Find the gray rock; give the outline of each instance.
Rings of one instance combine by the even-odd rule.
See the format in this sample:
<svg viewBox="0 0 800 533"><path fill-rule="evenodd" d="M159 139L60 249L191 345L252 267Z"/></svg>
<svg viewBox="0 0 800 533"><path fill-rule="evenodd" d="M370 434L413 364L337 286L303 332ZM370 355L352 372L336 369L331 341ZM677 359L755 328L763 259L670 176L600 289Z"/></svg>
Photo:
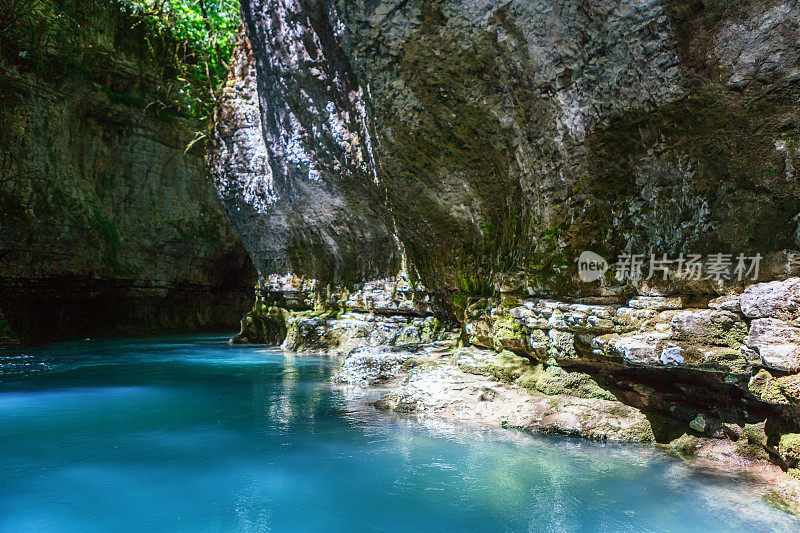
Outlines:
<svg viewBox="0 0 800 533"><path fill-rule="evenodd" d="M750 333L746 341L747 346L752 349L757 350L765 366L778 370L796 372L800 371L800 328L792 326L784 321L773 318L764 318L751 321Z"/></svg>
<svg viewBox="0 0 800 533"><path fill-rule="evenodd" d="M660 359L662 364L666 365L673 364L683 364L685 359L683 354L685 349L677 346L672 346L670 347L665 347L662 351L661 357Z"/></svg>
<svg viewBox="0 0 800 533"><path fill-rule="evenodd" d="M680 309L684 307L684 303L682 297L646 296L642 296L632 300L628 303L630 308L644 310L654 310L659 311Z"/></svg>
<svg viewBox="0 0 800 533"><path fill-rule="evenodd" d="M717 52L730 73L729 83L733 85L744 85L756 78L771 81L780 77L796 78L800 73L800 66L796 60L800 55L800 11L797 0L785 0L761 12L757 11L749 13L745 18L725 23L719 32L716 42Z"/></svg>
<svg viewBox="0 0 800 533"><path fill-rule="evenodd" d="M319 41L323 20L300 16L303 6L270 2L261 13L261 2L254 2L248 17L259 18L255 34L241 42L218 113L211 165L213 178L224 207L261 275L295 273L322 280L372 279L395 272L400 252L391 230L382 191L376 183L370 131L366 119L365 98L339 48ZM249 39L254 39L260 55L252 52Z"/></svg>
<svg viewBox="0 0 800 533"><path fill-rule="evenodd" d="M656 311L651 309L634 309L626 307L617 309L614 319L615 324L623 331L628 331L637 329L645 324L645 322L652 318L656 315Z"/></svg>
<svg viewBox="0 0 800 533"><path fill-rule="evenodd" d="M549 331L550 347L550 355L556 359L565 360L573 360L578 358L575 346L575 334L568 332L553 329Z"/></svg>
<svg viewBox="0 0 800 533"><path fill-rule="evenodd" d="M672 319L670 323L671 329L671 338L675 340L684 341L701 344L726 346L737 348L742 344L747 333L747 327L737 314L729 311L715 310L689 310L678 312Z"/></svg>
<svg viewBox="0 0 800 533"><path fill-rule="evenodd" d="M724 295L709 301L708 307L712 309L736 312L741 312L740 299L739 295Z"/></svg>
<svg viewBox="0 0 800 533"><path fill-rule="evenodd" d="M654 332L628 336L622 336L609 339L605 344L604 349L605 353L623 358L626 363L637 365L654 365L671 364L676 362L678 354L673 351L668 353L667 357L664 357L664 351L663 342L668 339L668 335Z"/></svg>
<svg viewBox="0 0 800 533"><path fill-rule="evenodd" d="M416 354L423 349L421 345L411 345L398 347L386 346L362 347L353 349L346 358L334 379L339 382L351 384L358 384L375 385L387 382L397 378L403 373L405 364L413 360Z"/></svg>
<svg viewBox="0 0 800 533"><path fill-rule="evenodd" d="M413 285L400 277L396 279L387 279L367 282L360 289L349 296L343 304L348 310L360 312L369 312L387 315L405 315L428 316L433 314L429 296L422 286Z"/></svg>
<svg viewBox="0 0 800 533"><path fill-rule="evenodd" d="M786 320L797 319L800 315L800 278L790 278L786 280L755 284L748 287L740 297L741 309L746 316L752 318L780 318Z"/></svg>

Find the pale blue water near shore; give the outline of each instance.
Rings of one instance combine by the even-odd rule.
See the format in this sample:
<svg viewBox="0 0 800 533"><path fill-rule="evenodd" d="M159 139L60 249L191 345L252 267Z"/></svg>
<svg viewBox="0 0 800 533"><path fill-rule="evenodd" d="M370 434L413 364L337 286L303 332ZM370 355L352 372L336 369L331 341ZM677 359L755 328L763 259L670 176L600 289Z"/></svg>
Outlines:
<svg viewBox="0 0 800 533"><path fill-rule="evenodd" d="M218 336L183 336L65 343L30 349L0 352L0 532L175 531L443 532L590 531L798 531L799 521L762 503L747 482L698 475L676 460L644 447L609 445L405 418L381 413L368 405L369 394L329 385L331 363L327 358L255 347L230 347Z"/></svg>

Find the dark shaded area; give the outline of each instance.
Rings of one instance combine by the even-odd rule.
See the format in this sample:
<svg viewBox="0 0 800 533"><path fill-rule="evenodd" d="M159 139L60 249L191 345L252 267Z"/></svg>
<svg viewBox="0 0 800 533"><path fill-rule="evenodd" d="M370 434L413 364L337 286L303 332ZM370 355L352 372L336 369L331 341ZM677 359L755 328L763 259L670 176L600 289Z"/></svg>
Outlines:
<svg viewBox="0 0 800 533"><path fill-rule="evenodd" d="M212 332L231 332L237 329L241 316L252 307L253 292L247 289L250 280L230 278L222 281L229 286L207 286L187 284L177 284L170 286L147 285L131 280L97 279L66 276L41 280L29 279L5 279L0 286L0 306L18 341L24 344L48 342L73 338L124 335L137 335L149 333Z"/></svg>

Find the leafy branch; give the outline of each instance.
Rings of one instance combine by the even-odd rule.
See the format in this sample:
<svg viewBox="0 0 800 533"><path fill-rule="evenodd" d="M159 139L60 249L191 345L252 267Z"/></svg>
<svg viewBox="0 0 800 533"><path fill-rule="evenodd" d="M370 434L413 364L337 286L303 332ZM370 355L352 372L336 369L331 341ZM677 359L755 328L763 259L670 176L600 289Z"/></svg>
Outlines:
<svg viewBox="0 0 800 533"><path fill-rule="evenodd" d="M176 78L181 84L175 97L181 100L189 115L204 121L209 119L216 105L228 71L228 62L233 53L239 22L239 0L120 0L123 4L149 26L148 33L175 40L174 61L178 74ZM172 94L172 86L167 93Z"/></svg>

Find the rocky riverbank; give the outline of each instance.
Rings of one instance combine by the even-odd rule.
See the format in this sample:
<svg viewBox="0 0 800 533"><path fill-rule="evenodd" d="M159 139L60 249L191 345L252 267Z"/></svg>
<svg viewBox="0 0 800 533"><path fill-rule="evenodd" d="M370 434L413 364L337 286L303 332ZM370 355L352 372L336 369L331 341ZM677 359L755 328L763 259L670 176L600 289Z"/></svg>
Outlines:
<svg viewBox="0 0 800 533"><path fill-rule="evenodd" d="M800 437L798 408L800 369L800 277L757 284L713 298L643 294L617 303L575 303L502 294L495 298L466 298L460 324L450 328L436 319L430 294L400 278L365 284L360 290L319 295L313 284L288 276L263 285L257 307L245 320L237 341L253 340L259 333L270 332L259 340L297 351L327 351L340 355L343 363L334 380L348 386L386 388L386 394L375 404L378 409L418 416L433 416L531 431L609 441L654 444L702 468L731 473L746 473L764 481L774 502L796 513L800 499Z"/></svg>
<svg viewBox="0 0 800 533"><path fill-rule="evenodd" d="M783 470L776 462L767 445L766 422L738 428L732 426L724 437L706 437L690 427L679 436L660 443L655 436L660 433L659 421L620 401L588 375L530 363L508 352L497 353L486 349L457 347L454 343L445 341L429 344L413 344L401 346L377 346L354 348L344 359L333 381L351 387L378 388L386 393L374 404L377 409L421 418L434 417L456 421L596 440L654 445L666 453L679 457L691 467L714 476L735 477L756 481L762 496L772 504L794 514L800 514L800 478L796 469ZM785 455L797 452L791 439L782 439L779 452Z"/></svg>

